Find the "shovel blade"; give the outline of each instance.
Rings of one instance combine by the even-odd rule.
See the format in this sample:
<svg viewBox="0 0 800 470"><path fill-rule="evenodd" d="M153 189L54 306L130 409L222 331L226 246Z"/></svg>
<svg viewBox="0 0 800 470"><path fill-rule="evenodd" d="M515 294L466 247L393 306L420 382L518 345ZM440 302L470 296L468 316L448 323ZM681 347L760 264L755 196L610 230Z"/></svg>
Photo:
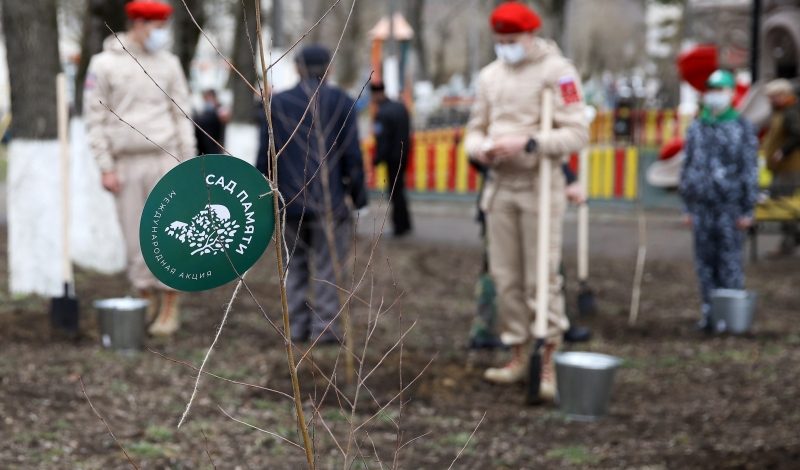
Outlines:
<svg viewBox="0 0 800 470"><path fill-rule="evenodd" d="M577 303L579 315L584 316L592 315L596 313L596 306L595 297L593 292L587 285L582 285L578 295Z"/></svg>
<svg viewBox="0 0 800 470"><path fill-rule="evenodd" d="M529 364L529 370L528 385L526 397L526 403L529 405L536 405L541 404L543 400L540 397L542 362L541 351L543 348L543 341L538 339L530 357Z"/></svg>
<svg viewBox="0 0 800 470"><path fill-rule="evenodd" d="M77 299L67 296L54 298L51 300L50 311L51 326L56 330L69 333L78 333L79 329L79 304Z"/></svg>

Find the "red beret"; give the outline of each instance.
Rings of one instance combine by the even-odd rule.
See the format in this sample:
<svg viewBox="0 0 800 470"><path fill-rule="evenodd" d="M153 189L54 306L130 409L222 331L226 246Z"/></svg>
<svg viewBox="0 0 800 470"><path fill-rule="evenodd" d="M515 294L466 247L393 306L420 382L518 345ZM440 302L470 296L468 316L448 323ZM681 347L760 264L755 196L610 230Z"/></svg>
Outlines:
<svg viewBox="0 0 800 470"><path fill-rule="evenodd" d="M680 54L677 59L677 64L681 78L687 82L695 89L702 92L706 90L706 82L708 78L718 67L717 50L714 45L699 45Z"/></svg>
<svg viewBox="0 0 800 470"><path fill-rule="evenodd" d="M162 3L155 1L136 0L126 4L125 9L128 18L132 20L136 19L151 20L167 20L174 9L168 4Z"/></svg>
<svg viewBox="0 0 800 470"><path fill-rule="evenodd" d="M509 1L499 5L492 13L490 19L491 26L495 33L502 34L511 34L534 31L540 27L541 23L540 17L532 10L525 5L514 1Z"/></svg>

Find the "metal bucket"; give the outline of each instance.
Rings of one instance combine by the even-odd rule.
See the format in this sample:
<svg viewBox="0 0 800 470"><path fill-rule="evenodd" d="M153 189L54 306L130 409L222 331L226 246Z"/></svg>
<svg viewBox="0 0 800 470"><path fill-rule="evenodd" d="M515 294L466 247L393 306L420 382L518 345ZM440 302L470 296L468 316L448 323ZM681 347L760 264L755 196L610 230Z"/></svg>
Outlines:
<svg viewBox="0 0 800 470"><path fill-rule="evenodd" d="M148 305L148 300L126 297L100 300L94 302L93 305L97 311L102 345L106 348L119 351L132 352L141 350L144 343L146 310Z"/></svg>
<svg viewBox="0 0 800 470"><path fill-rule="evenodd" d="M726 331L733 334L743 334L748 332L753 322L757 297L755 293L746 290L726 289L717 289L712 292L711 297L711 316L713 323L718 331Z"/></svg>
<svg viewBox="0 0 800 470"><path fill-rule="evenodd" d="M619 358L604 354L585 352L566 352L556 354L554 359L556 368L557 385L560 409L571 419L587 421L592 421L606 414L610 397L615 372L622 362Z"/></svg>

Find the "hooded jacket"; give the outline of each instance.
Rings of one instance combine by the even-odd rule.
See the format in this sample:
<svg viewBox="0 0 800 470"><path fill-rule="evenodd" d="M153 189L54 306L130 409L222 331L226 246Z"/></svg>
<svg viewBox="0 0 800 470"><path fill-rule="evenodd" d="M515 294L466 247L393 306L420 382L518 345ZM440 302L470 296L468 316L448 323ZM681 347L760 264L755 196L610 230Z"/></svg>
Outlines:
<svg viewBox="0 0 800 470"><path fill-rule="evenodd" d="M150 53L131 40L124 33L106 38L103 51L91 58L84 87L84 111L90 149L102 171L112 171L116 159L157 154L162 152L154 143L182 159L197 155L192 122L183 115L178 106L189 114L191 108L188 87L177 57L166 51ZM139 61L141 67L132 56Z"/></svg>
<svg viewBox="0 0 800 470"><path fill-rule="evenodd" d="M477 94L466 129L465 146L468 155L478 154L485 143L504 135L527 135L536 139L538 147L534 153L521 152L518 156L511 158L491 167L491 176L497 181L523 179L532 183L531 170L537 169L540 156L559 159L580 150L588 143L588 125L580 92L580 78L574 67L561 53L558 47L551 41L536 37L532 49L520 64L509 65L498 59L483 68L479 74ZM540 133L541 93L546 86L554 91L553 129L547 136ZM555 170L560 171L557 164Z"/></svg>

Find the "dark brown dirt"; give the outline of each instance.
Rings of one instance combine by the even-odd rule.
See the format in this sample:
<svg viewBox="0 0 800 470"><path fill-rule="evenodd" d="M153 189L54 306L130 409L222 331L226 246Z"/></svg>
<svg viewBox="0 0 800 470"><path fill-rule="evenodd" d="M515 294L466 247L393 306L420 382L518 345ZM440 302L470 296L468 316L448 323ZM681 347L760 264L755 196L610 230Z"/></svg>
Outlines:
<svg viewBox="0 0 800 470"><path fill-rule="evenodd" d="M797 321L800 258L765 262L748 268L748 283L761 296L758 318L751 336L705 338L692 330L698 305L692 266L684 262L652 262L647 265L640 321L634 328L626 325L634 259L593 259L593 286L601 306L598 316L583 320L594 328L595 340L576 349L604 352L623 357L626 365L618 372L608 417L592 423L567 421L554 406L522 407L523 386L497 387L481 381L482 369L505 358L504 352L469 352L464 348L475 308L473 299L480 258L478 249L388 241L379 245L353 306L359 352L372 328L363 370L365 375L395 343L402 332L416 322L400 349L394 349L361 389L355 419L358 425L377 413L358 433L350 454L358 456L356 468L392 467L399 429L403 446L396 461L401 469L446 469L466 443L466 447L453 468L479 469L574 468L800 468L800 328ZM225 417L221 409L238 419L298 442L291 401L276 393L205 377L187 423L180 430L175 428L194 384L195 371L147 351L129 358L99 348L91 300L127 293L124 277L78 272L78 293L82 304L84 336L77 344L50 337L45 299L8 299L4 284L0 318L0 468L128 468L127 461L83 396L79 379L121 443L141 468L240 468L303 469L305 455L299 449ZM240 295L206 370L233 380L291 392L283 343L246 292ZM320 410L313 423L318 469L341 468L343 460L338 447L347 448L349 409L344 412L319 370L329 373L336 367L337 348L319 347L300 365L302 388L309 417L316 402ZM184 327L173 340L148 340L149 347L171 358L198 365L212 340L234 286L186 296ZM271 321L280 321L272 249L246 279ZM380 410L434 359L401 399ZM351 398L354 391L345 385L341 357L335 380ZM359 267L365 266L368 240L359 240ZM0 279L7 279L5 258L0 261ZM483 421L471 441L466 441L483 416ZM5 256L5 234L0 239L0 253Z"/></svg>

